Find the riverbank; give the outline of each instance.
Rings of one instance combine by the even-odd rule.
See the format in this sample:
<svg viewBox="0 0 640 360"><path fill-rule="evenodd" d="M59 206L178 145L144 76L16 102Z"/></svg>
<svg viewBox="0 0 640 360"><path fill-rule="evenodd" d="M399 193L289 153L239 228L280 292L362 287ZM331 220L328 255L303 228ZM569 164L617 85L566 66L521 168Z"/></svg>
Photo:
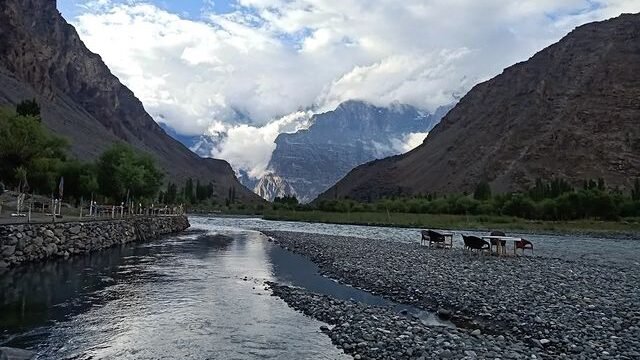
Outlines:
<svg viewBox="0 0 640 360"><path fill-rule="evenodd" d="M468 358L493 359L502 357L516 359L530 359L540 357L541 351L531 348L522 342L510 343L507 351L502 347L507 345L504 336L483 335L462 329L440 326L429 326L412 317L400 315L388 309L351 301L336 300L325 295L320 295L297 288L268 283L274 295L281 298L291 307L307 315L331 325L320 327L338 348L357 359L457 359Z"/></svg>
<svg viewBox="0 0 640 360"><path fill-rule="evenodd" d="M500 357L515 358L505 354L516 353L521 342L534 351L552 358L569 357L579 359L640 358L640 298L636 295L640 284L639 263L601 263L545 257L485 258L466 254L460 249L447 250L423 248L416 244L379 240L289 232L264 231L282 246L294 252L307 256L321 267L322 273L340 281L386 297L400 303L413 305L427 310L444 312L471 334L477 329L476 336L502 337L504 342L500 347Z"/></svg>
<svg viewBox="0 0 640 360"><path fill-rule="evenodd" d="M89 252L135 241L153 239L162 235L183 231L190 226L186 216L146 216L132 218L97 221L53 223L45 224L18 224L0 225L0 270L10 267L29 262L39 261L55 257L67 257L78 254L85 254Z"/></svg>
<svg viewBox="0 0 640 360"><path fill-rule="evenodd" d="M503 216L465 215L448 215L397 213L378 213L364 212L346 213L315 211L299 211L281 210L279 211L267 211L262 216L266 220L313 222L336 224L422 228L435 228L440 229L489 231L497 229L508 231L519 231L535 233L615 234L622 236L632 236L640 233L640 220L634 218L618 221L607 221L585 220L556 222L552 221L535 221Z"/></svg>

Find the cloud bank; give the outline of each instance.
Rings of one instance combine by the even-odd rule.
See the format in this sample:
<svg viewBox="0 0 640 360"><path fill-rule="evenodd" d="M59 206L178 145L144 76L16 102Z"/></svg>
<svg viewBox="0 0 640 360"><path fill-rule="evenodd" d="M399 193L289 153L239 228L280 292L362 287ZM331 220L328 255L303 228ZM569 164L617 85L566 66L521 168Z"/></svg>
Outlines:
<svg viewBox="0 0 640 360"><path fill-rule="evenodd" d="M259 172L278 132L304 124L304 117L293 116L295 125L281 126L274 119L307 110L325 111L348 99L362 99L381 106L394 102L407 103L429 111L457 100L478 82L494 76L513 63L524 60L559 39L577 25L640 10L638 0L456 0L236 0L227 13L215 13L203 0L202 13L196 18L169 12L153 2L130 0L80 1L76 17L70 19L89 48L101 55L113 72L140 98L151 115L183 134L199 134L224 129L229 133L222 147L211 154L227 159L236 167Z"/></svg>

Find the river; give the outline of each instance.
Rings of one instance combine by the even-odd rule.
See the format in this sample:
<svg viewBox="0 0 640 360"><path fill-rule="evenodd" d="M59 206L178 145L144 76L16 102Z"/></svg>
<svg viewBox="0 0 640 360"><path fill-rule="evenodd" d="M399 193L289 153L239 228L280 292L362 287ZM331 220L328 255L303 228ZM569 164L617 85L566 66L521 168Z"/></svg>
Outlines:
<svg viewBox="0 0 640 360"><path fill-rule="evenodd" d="M340 359L345 357L319 329L323 324L294 311L264 288L264 280L297 286L336 297L404 310L430 324L450 326L439 322L431 314L389 302L381 298L319 276L317 267L306 259L280 248L255 229L286 230L418 242L419 229L409 229L269 221L253 218L191 217L192 231L149 242L135 243L68 259L60 259L16 268L0 275L0 345L33 350L40 359L158 359L169 358L194 359ZM537 254L638 264L638 239L626 239L523 234L535 242ZM226 235L227 239L212 236L216 234ZM455 241L460 242L458 231Z"/></svg>
<svg viewBox="0 0 640 360"><path fill-rule="evenodd" d="M404 310L430 324L450 326L439 322L431 314L397 304L320 276L314 264L271 243L260 232L250 230L256 226L255 219L203 218L190 218L192 231L144 243L134 243L68 259L61 259L20 267L0 275L0 345L36 351L39 359L156 359L169 358L192 359L340 359L345 357L319 329L322 324L291 309L281 299L271 296L263 281L273 281L297 286L336 297ZM213 237L221 233L229 238Z"/></svg>

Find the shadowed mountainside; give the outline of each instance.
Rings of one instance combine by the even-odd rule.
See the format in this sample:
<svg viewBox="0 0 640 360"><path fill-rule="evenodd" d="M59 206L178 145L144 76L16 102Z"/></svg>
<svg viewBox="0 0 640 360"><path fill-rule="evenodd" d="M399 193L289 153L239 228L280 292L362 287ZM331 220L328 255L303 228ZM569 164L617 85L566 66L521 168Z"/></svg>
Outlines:
<svg viewBox="0 0 640 360"><path fill-rule="evenodd" d="M134 94L113 75L100 57L87 49L72 26L67 23L58 11L54 0L5 0L0 7L0 105L14 105L25 99L36 98L41 105L44 123L49 129L70 140L72 154L82 160L94 159L114 142L122 141L153 155L172 182L180 182L189 177L206 182L213 181L216 194L223 199L229 188L235 187L240 201L262 201L238 182L229 164L225 161L213 159L201 159L168 135L154 121Z"/></svg>

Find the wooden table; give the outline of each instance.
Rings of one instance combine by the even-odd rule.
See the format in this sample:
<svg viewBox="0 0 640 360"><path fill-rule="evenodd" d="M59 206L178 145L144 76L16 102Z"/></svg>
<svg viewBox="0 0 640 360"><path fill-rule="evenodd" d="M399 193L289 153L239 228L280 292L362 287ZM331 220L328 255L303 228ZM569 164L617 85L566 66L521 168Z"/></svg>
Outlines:
<svg viewBox="0 0 640 360"><path fill-rule="evenodd" d="M500 236L483 236L482 238L483 240L487 240L490 244L490 254L492 249L491 242L491 240L497 240L496 251L497 255L506 255L506 242L505 245L505 249L502 248L502 241L513 241L514 243L514 250L517 242L521 240L521 238L512 237Z"/></svg>

